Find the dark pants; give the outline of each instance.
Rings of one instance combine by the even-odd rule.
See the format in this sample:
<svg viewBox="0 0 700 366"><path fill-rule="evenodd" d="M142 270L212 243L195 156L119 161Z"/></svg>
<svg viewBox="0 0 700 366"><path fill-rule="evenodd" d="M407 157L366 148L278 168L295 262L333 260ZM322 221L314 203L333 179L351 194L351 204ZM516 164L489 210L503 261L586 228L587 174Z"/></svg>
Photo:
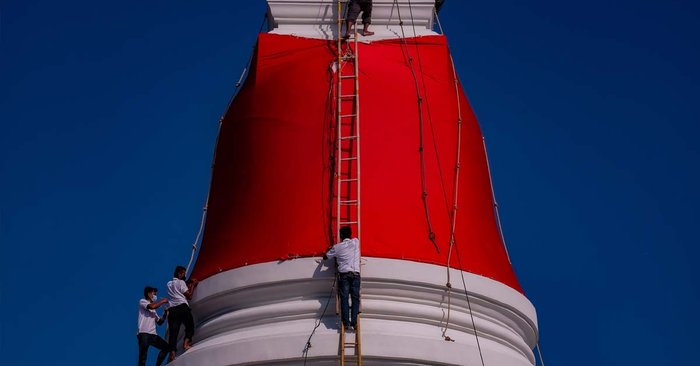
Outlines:
<svg viewBox="0 0 700 366"><path fill-rule="evenodd" d="M359 312L360 300L360 293L361 279L358 273L349 272L347 273L340 273L338 281L340 285L338 289L341 303L341 318L344 326L356 326L357 318ZM350 310L348 301L350 296L352 300L352 307Z"/></svg>
<svg viewBox="0 0 700 366"><path fill-rule="evenodd" d="M347 18L345 20L355 22L359 15L362 11L362 24L371 24L372 2L371 0L350 0L348 3Z"/></svg>
<svg viewBox="0 0 700 366"><path fill-rule="evenodd" d="M169 345L164 339L159 336L155 334L143 333L139 333L137 336L138 341L139 353L139 357L138 366L146 366L147 356L149 346L152 346L160 350L157 359L156 365L159 366L162 364L170 349Z"/></svg>
<svg viewBox="0 0 700 366"><path fill-rule="evenodd" d="M177 342L180 328L184 323L185 329L185 339L191 341L194 334L194 323L191 310L187 304L182 304L169 309L168 320L169 335L168 340L172 351L177 351Z"/></svg>

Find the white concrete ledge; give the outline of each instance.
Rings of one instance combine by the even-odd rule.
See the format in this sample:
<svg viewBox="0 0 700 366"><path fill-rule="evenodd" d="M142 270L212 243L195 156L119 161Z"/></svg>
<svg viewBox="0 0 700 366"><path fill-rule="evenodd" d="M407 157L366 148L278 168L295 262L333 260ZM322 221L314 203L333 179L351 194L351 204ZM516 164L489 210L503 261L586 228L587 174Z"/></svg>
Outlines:
<svg viewBox="0 0 700 366"><path fill-rule="evenodd" d="M277 34L286 34L310 38L333 39L337 38L337 1L331 0L302 1L298 0L268 0L269 11L268 16L269 32ZM402 35L410 37L438 34L433 32L435 0L412 0L409 7L409 0L373 0L372 23L372 30L376 35L368 37L362 37L362 41L370 41L391 38L396 38ZM343 5L342 9L343 15L347 6Z"/></svg>
<svg viewBox="0 0 700 366"><path fill-rule="evenodd" d="M448 297L445 267L414 262L379 258L364 258L362 270L362 327L363 363L367 365L462 365L480 362L474 331L476 327L485 361L490 365L515 366L535 365L532 350L536 337L536 314L533 306L522 294L499 282L464 272L472 310L470 315L460 271L451 270L450 319L447 325ZM173 366L196 365L291 365L300 363L306 341L330 297L330 303L313 338L307 365L328 365L337 363L339 338L339 323L333 290L334 272L317 258L304 258L289 261L262 263L220 273L201 282L192 304L196 322L195 347L179 357ZM446 334L455 342L443 341L442 334L447 326Z"/></svg>

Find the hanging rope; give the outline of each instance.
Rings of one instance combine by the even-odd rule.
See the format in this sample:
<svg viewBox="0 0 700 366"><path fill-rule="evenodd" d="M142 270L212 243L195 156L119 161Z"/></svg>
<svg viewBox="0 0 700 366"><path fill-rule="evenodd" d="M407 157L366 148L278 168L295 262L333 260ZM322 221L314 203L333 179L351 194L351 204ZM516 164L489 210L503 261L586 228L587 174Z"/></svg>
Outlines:
<svg viewBox="0 0 700 366"><path fill-rule="evenodd" d="M457 100L458 118L458 134L457 157L455 167L455 171L453 193L453 204L451 217L452 221L450 246L448 250L447 270L448 284L447 282L448 292L451 290L449 273L452 249L455 245L456 241L455 235L458 194L459 173L460 169L461 139L462 116L461 111L461 102L459 90L459 81L457 75L453 57L450 52L450 59L455 87ZM474 316L467 284L465 278L460 254L459 253L459 246L456 246L456 252L460 269L460 274L463 286L468 309L477 346L479 353L481 365L485 366L482 350ZM445 35L436 11L435 15L439 25L441 33ZM448 306L448 315L449 313L449 304Z"/></svg>
<svg viewBox="0 0 700 366"><path fill-rule="evenodd" d="M209 192L207 198L203 207L202 211L201 220L198 232L194 241L192 245L192 249L190 258L186 268L186 274L189 273L192 263L194 259L202 233L204 228L208 206L209 198ZM219 125L221 125L221 121ZM217 134L218 137L218 131Z"/></svg>
<svg viewBox="0 0 700 366"><path fill-rule="evenodd" d="M482 349L481 350L480 342L471 304L470 296L464 275L464 271L460 270L461 278L463 285L466 299L469 313L477 345L482 366L485 366ZM461 268L462 266L461 257L459 253L459 245L456 248L456 253L458 258L458 262Z"/></svg>
<svg viewBox="0 0 700 366"><path fill-rule="evenodd" d="M456 241L455 235L459 180L461 145L461 127L462 123L461 108L461 104L459 92L459 85L453 58L450 56L456 93L458 113L458 134L456 157L455 172L453 183L453 203L451 213L447 203L446 190L444 186L444 180L440 169L440 177L447 211L451 221L450 243L448 251L447 268L447 281L446 286L448 293L448 311L446 325L443 332L443 338L448 341L453 341L450 337L445 334L449 326L451 307L451 292L450 271L451 253ZM464 276L464 272L460 270L461 278L465 291L465 295L479 353L481 365L484 366L483 352L480 345L480 341L475 323L468 290ZM400 22L404 44L408 48L405 41L405 34L403 28L403 23L397 1L395 1ZM412 14L412 5L410 0L408 2L411 15L414 34L416 34L415 25ZM418 82L415 78L415 72L413 68L412 60L409 55L409 62L417 86ZM460 268L462 268L461 259L459 255L459 251L457 246L457 254ZM436 147L436 156L439 162L439 155ZM422 100L419 93L419 107ZM444 34L441 24L439 24L440 30ZM418 53L419 61L420 65L420 56Z"/></svg>
<svg viewBox="0 0 700 366"><path fill-rule="evenodd" d="M499 232L509 263L512 264L509 254L506 242L502 228L501 219L500 220L499 206L495 194L488 155L486 147L485 139L486 138L482 137L482 141L486 162L489 179L491 190L492 200L498 228Z"/></svg>
<svg viewBox="0 0 700 366"><path fill-rule="evenodd" d="M540 344L539 346L539 339L538 340L536 344L536 348L539 356L540 362L542 366L545 366L545 364L542 356ZM538 337L539 338L539 334Z"/></svg>
<svg viewBox="0 0 700 366"><path fill-rule="evenodd" d="M199 229L192 245L191 255L186 268L186 274L190 273L190 270L199 246L205 226L207 213L209 204L214 167L216 159L216 153L218 149L220 135L224 117L222 116L219 120L216 137L213 156L211 162L210 181L204 206L203 205ZM254 42L250 55L244 68L237 82L236 82L234 91L229 99L226 109L228 111L237 95L244 80L250 68L255 52L257 42ZM264 13L262 22L259 29L258 34L260 34L267 21L267 13Z"/></svg>
<svg viewBox="0 0 700 366"><path fill-rule="evenodd" d="M430 217L430 211L428 205L428 197L424 147L424 132L423 109L422 107L423 101L418 80L413 63L413 59L409 52L399 6L397 0L394 0L397 10L402 36L401 40L407 61L414 81L417 98L419 126L419 144L420 166L421 196L425 213L429 239L438 253L441 251L438 246Z"/></svg>
<svg viewBox="0 0 700 366"><path fill-rule="evenodd" d="M438 28L440 32L440 34L444 35L444 32L439 18L438 13L436 8L433 8L433 13L438 26Z"/></svg>
<svg viewBox="0 0 700 366"><path fill-rule="evenodd" d="M327 299L326 304L321 315L316 321L315 325L309 337L308 338L303 350L304 358L304 365L306 365L309 350L312 346L311 344L311 340L315 333L317 329L320 325L329 305L334 294L335 287L337 280L337 276L334 276L334 280L332 285L331 290Z"/></svg>
<svg viewBox="0 0 700 366"><path fill-rule="evenodd" d="M449 325L449 320L451 300L451 280L450 275L452 250L455 243L455 239L456 224L458 205L459 181L461 149L462 118L459 86L453 59L450 54L450 59L452 68L456 99L457 111L457 139L454 171L453 186L453 202L450 214L451 221L450 225L450 239L448 251L446 267L447 275L447 282L446 286L448 290L448 319L443 334L443 338L447 339L446 332ZM460 270L461 272L461 263Z"/></svg>

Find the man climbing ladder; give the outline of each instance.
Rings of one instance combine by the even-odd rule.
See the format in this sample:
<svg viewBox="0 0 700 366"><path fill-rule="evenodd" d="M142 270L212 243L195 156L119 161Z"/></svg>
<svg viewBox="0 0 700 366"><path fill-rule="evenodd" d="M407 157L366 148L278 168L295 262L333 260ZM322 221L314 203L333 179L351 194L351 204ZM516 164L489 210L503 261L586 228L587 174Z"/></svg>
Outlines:
<svg viewBox="0 0 700 366"><path fill-rule="evenodd" d="M359 311L361 278L360 275L360 253L359 240L356 238L352 238L352 231L349 226L345 226L340 229L340 237L341 241L333 246L325 255L323 259L333 258L337 258L338 268L338 281L342 324L345 331L350 332L354 332L357 325L357 319ZM348 302L349 298L353 301L350 307Z"/></svg>
<svg viewBox="0 0 700 366"><path fill-rule="evenodd" d="M346 347L354 348L357 364L358 366L362 365L360 325L359 319L361 279L360 272L360 244L358 238L352 238L352 229L348 226L344 226L340 228L339 235L342 241L334 245L328 252L324 254L324 259L332 258L336 258L338 266L338 289L340 301L341 314L340 355L340 362L341 366L345 366ZM346 340L346 335L349 333L353 334L351 343Z"/></svg>

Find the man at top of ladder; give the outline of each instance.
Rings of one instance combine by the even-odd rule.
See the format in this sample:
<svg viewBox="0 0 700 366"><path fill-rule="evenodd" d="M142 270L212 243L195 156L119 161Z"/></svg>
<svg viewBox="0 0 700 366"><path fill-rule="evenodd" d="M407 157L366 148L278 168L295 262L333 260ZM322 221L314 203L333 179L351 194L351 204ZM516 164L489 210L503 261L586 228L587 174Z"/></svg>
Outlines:
<svg viewBox="0 0 700 366"><path fill-rule="evenodd" d="M336 257L338 264L338 282L341 305L341 317L343 326L346 331L354 331L356 326L360 303L360 287L361 283L360 270L360 250L359 239L352 238L352 229L348 226L342 226L339 231L341 242L336 244L324 255L324 259ZM348 301L350 296L352 300L352 306L350 312Z"/></svg>
<svg viewBox="0 0 700 366"><path fill-rule="evenodd" d="M363 30L361 34L365 36L370 36L375 33L368 30L371 23L372 3L372 0L349 0L346 16L346 31L343 37L345 39L349 38L352 27L355 23L361 11L362 13Z"/></svg>

